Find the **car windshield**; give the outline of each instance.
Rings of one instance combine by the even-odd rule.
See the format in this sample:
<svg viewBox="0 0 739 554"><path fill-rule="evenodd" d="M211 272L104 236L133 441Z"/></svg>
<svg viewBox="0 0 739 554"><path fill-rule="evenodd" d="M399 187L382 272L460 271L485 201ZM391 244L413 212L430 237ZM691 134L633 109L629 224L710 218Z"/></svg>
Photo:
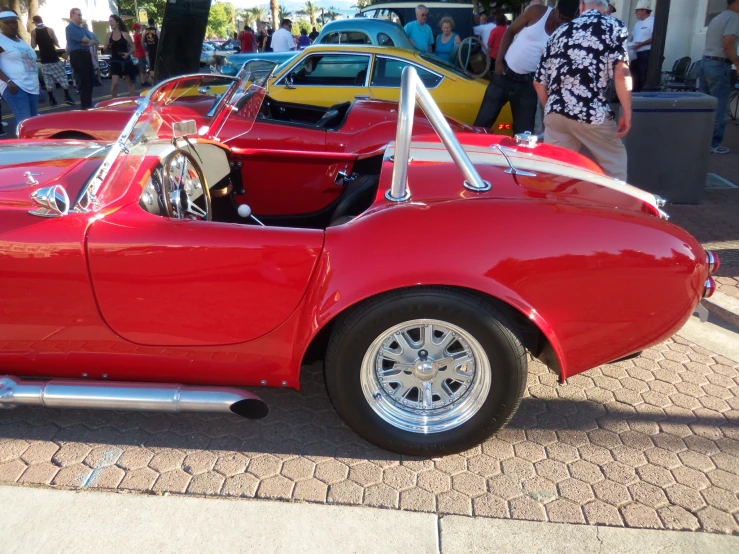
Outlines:
<svg viewBox="0 0 739 554"><path fill-rule="evenodd" d="M132 115L118 139L108 147L108 152L100 167L82 190L75 205L79 211L93 210L112 201L116 192L110 192L121 188L114 186L119 180L130 183L135 170L154 147L171 144L176 141L203 139L225 141L221 135L229 118L236 116L240 119L236 127L240 136L250 131L259 112L265 93L262 85L271 75L277 64L257 60L258 64L246 63L236 77L206 74L188 75L167 80L152 88ZM255 71L251 72L250 65L254 65Z"/></svg>

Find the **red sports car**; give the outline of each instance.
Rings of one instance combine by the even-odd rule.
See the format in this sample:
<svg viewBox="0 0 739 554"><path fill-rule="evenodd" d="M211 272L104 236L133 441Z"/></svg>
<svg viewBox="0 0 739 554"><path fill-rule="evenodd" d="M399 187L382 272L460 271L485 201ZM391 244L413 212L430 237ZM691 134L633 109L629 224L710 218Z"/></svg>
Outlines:
<svg viewBox="0 0 739 554"><path fill-rule="evenodd" d="M261 159L267 178L253 179L251 151L217 140L235 117L256 119L263 90L234 85L205 117L177 120L168 108L181 92L202 86L202 76L181 77L164 82L148 93L114 143L50 140L0 141L0 268L0 408L21 405L179 411L229 411L250 418L267 416L265 403L242 386L299 387L301 368L308 358L323 357L329 395L337 411L358 434L383 447L406 454L438 455L471 447L504 425L516 410L527 382L527 350L564 379L599 365L631 355L672 335L689 317L704 294L711 294L718 259L684 230L666 221L658 197L607 177L582 156L528 139L453 133L411 68L405 70L395 143L364 157L304 151L287 166ZM415 96L437 132L411 142ZM290 175L331 175L331 187L317 181L292 179Z"/></svg>

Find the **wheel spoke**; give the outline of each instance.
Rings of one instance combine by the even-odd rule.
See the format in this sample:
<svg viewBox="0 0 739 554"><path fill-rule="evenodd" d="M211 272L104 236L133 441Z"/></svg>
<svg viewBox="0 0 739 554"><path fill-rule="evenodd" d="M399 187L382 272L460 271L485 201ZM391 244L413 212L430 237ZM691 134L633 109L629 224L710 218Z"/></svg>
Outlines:
<svg viewBox="0 0 739 554"><path fill-rule="evenodd" d="M431 409L433 406L433 397L432 384L429 382L424 382L423 387L422 401L422 405L424 409Z"/></svg>
<svg viewBox="0 0 739 554"><path fill-rule="evenodd" d="M379 378L381 384L386 385L394 383L400 385L395 388L391 394L397 398L403 398L413 389L418 387L418 380L412 375L408 375L403 371L393 370L386 370Z"/></svg>
<svg viewBox="0 0 739 554"><path fill-rule="evenodd" d="M417 349L417 344L408 336L406 331L405 331L395 333L396 342L397 341L401 348L403 353L411 354L413 350Z"/></svg>

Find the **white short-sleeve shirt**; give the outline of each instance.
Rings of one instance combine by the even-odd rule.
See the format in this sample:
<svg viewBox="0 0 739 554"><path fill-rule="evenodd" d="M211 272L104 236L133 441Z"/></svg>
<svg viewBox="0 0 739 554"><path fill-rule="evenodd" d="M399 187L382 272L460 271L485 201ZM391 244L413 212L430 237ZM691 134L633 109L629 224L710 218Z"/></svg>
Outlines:
<svg viewBox="0 0 739 554"><path fill-rule="evenodd" d="M274 52L286 52L295 49L295 43L292 34L287 29L281 28L273 34L271 45Z"/></svg>
<svg viewBox="0 0 739 554"><path fill-rule="evenodd" d="M634 43L644 42L652 38L653 36L654 23L655 19L653 15L651 15L644 20L637 22L634 27L632 35L632 39ZM642 52L651 50L651 45L647 45L637 49L637 52Z"/></svg>

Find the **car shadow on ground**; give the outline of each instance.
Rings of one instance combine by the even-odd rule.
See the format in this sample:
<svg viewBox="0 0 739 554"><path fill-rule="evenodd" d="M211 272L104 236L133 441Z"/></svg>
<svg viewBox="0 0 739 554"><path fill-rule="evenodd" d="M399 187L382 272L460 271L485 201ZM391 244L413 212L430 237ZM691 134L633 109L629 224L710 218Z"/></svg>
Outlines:
<svg viewBox="0 0 739 554"><path fill-rule="evenodd" d="M349 429L336 414L325 391L321 365L315 365L304 368L301 391L282 389L252 389L270 405L270 415L263 420L251 421L228 414L154 413L73 409L63 410L38 407L22 407L11 410L0 410L0 440L11 439L125 446L129 445L154 448L278 454L380 460L400 460L400 456L369 444ZM721 417L698 417L688 410L666 410L645 403L636 407L620 402L603 403L590 400L560 398L552 399L536 398L527 393L517 413L508 424L508 429L589 432L600 428L617 432L640 427L689 426L690 432L707 436L718 433L720 427L734 424ZM559 385L567 396L566 389L577 391L577 385Z"/></svg>

